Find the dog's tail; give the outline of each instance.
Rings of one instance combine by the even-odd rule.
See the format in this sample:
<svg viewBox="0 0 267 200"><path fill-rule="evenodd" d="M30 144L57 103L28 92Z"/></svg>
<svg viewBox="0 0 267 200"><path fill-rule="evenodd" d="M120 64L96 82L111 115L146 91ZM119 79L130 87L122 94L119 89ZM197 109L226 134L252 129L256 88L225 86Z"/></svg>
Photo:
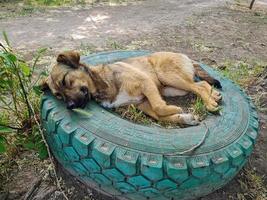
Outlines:
<svg viewBox="0 0 267 200"><path fill-rule="evenodd" d="M200 64L193 62L193 65L195 70L195 74L200 80L204 80L208 82L210 84L217 88L222 88L221 83L216 79L210 76L200 65Z"/></svg>

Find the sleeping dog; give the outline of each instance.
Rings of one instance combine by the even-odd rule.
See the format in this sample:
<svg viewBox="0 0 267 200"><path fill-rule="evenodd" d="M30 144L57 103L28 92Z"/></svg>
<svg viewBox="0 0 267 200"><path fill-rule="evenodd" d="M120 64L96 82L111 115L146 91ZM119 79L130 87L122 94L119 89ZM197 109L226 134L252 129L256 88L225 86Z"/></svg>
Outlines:
<svg viewBox="0 0 267 200"><path fill-rule="evenodd" d="M220 82L213 78L196 63L183 54L168 52L159 52L148 55L126 59L112 64L103 64L95 66L90 66L80 63L80 56L77 52L71 51L67 51L58 55L57 59L57 63L52 69L48 77L42 83L42 89L50 89L53 94L59 99L63 99L67 103L67 108L71 109L79 107L83 108L91 98L99 102L103 107L112 108L130 104L134 104L142 111L156 120L165 121L181 124L196 125L199 123L195 116L189 113L184 113L180 107L173 105L167 105L161 96L180 96L185 95L190 91L201 97L208 111L214 111L218 110L218 103L222 98L220 94L217 90L213 89L212 85L220 89L221 85ZM201 81L197 82L193 81L197 76Z"/></svg>

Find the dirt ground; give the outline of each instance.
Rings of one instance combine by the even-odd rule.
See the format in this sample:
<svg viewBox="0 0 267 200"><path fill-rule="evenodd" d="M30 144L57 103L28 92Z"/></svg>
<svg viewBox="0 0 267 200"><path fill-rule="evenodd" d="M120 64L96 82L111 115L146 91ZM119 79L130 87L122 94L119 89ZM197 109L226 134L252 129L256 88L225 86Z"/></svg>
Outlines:
<svg viewBox="0 0 267 200"><path fill-rule="evenodd" d="M26 9L20 4L13 6L0 3L0 31L5 30L9 36L11 44L29 60L38 48L47 47L48 51L39 66L40 71L50 66L55 54L63 50L70 49L80 50L84 54L106 50L121 49L147 49L153 51L169 51L182 52L194 59L213 66L219 68L230 62L235 63L241 61L252 64L262 62L267 63L267 0L257 1L252 11L247 9L248 1L198 0L155 0L151 1L132 1L127 4L119 4L114 6L97 4L93 6L81 6L45 9L41 7L37 8ZM258 96L261 95L259 112L260 122L260 135L254 151L248 163L235 179L221 189L207 196L199 199L206 200L218 200L233 199L244 200L248 199L267 200L267 194L267 92L267 69L249 83L243 86L256 102ZM6 173L5 180L1 180L0 199L22 199L38 176L43 179L33 199L41 199L40 194L45 199L64 199L54 184L54 178L48 160L40 161L34 152L23 152L14 160L10 161L11 166ZM70 199L96 199L89 190L73 178L61 172L63 187Z"/></svg>

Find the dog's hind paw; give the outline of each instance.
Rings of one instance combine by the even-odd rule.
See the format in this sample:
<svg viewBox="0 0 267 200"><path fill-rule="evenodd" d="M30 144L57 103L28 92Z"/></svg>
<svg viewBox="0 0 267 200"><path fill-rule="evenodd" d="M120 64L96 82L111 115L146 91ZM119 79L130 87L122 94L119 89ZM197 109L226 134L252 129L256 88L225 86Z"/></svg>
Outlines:
<svg viewBox="0 0 267 200"><path fill-rule="evenodd" d="M197 117L192 114L188 113L186 114L180 114L181 119L183 120L184 124L194 126L199 124L200 123Z"/></svg>
<svg viewBox="0 0 267 200"><path fill-rule="evenodd" d="M220 102L222 100L222 96L219 91L218 91L214 89L213 88L211 92L211 96L216 102Z"/></svg>

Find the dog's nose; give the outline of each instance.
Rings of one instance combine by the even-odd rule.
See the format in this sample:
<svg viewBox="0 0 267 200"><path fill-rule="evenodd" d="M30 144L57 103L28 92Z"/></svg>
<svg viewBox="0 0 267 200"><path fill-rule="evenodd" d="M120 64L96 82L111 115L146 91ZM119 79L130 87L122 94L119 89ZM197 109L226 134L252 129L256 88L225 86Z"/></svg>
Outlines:
<svg viewBox="0 0 267 200"><path fill-rule="evenodd" d="M67 109L74 109L75 107L75 102L71 100L67 102Z"/></svg>

